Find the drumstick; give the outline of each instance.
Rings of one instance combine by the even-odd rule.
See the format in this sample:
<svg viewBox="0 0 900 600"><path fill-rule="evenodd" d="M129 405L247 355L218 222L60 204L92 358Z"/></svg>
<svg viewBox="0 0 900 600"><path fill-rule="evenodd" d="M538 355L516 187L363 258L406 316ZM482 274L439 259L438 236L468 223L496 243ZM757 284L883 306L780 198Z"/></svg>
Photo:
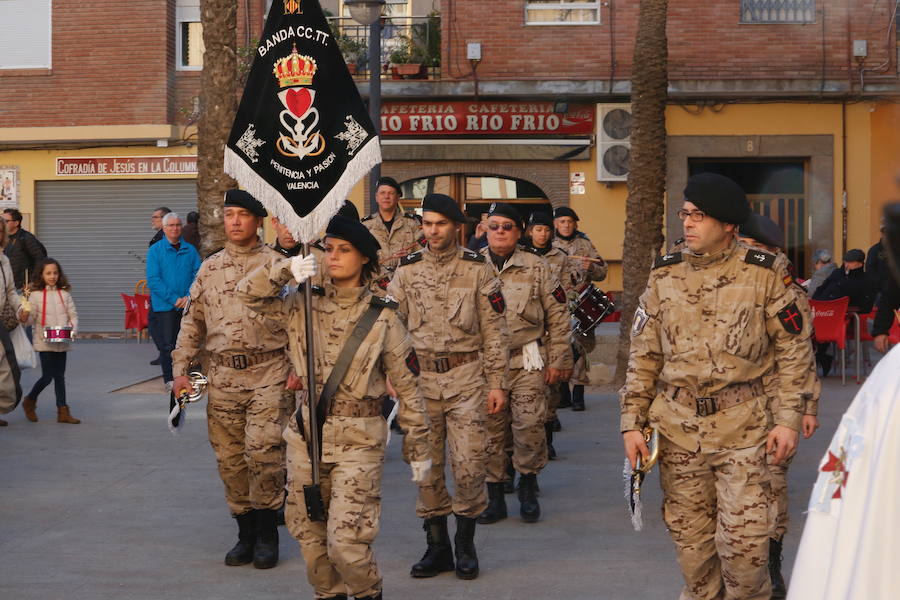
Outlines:
<svg viewBox="0 0 900 600"><path fill-rule="evenodd" d="M593 258L585 256L574 255L570 255L566 258L571 259L584 260L597 263L605 264L605 261L602 259Z"/></svg>

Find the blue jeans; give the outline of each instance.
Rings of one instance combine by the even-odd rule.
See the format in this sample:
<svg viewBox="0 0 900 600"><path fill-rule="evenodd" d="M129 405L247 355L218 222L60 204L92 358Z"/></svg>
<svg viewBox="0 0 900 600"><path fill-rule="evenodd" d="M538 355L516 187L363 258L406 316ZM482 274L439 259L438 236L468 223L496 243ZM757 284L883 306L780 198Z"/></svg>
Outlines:
<svg viewBox="0 0 900 600"><path fill-rule="evenodd" d="M36 400L38 396L52 381L54 384L56 399L56 407L66 406L65 373L67 352L63 351L40 351L39 356L42 371L41 376L36 382L28 395Z"/></svg>
<svg viewBox="0 0 900 600"><path fill-rule="evenodd" d="M155 340L160 351L160 364L164 381L168 382L173 381L172 362L171 352L174 350L180 328L182 313L181 309L168 311L151 312L155 317L158 335Z"/></svg>

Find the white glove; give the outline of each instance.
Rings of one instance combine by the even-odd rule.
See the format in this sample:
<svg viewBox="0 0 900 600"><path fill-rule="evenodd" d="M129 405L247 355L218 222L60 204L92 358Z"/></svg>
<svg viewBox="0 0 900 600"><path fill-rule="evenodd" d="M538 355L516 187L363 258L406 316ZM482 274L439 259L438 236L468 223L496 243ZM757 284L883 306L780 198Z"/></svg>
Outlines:
<svg viewBox="0 0 900 600"><path fill-rule="evenodd" d="M430 458L423 461L414 461L409 464L412 470L412 481L418 484L424 482L432 466L432 461Z"/></svg>
<svg viewBox="0 0 900 600"><path fill-rule="evenodd" d="M317 271L317 259L312 253L304 257L296 256L291 259L290 269L292 274L298 285L303 283L315 275Z"/></svg>
<svg viewBox="0 0 900 600"><path fill-rule="evenodd" d="M539 371L543 369L544 365L540 352L539 346L536 340L526 344L523 348L523 366L526 371Z"/></svg>

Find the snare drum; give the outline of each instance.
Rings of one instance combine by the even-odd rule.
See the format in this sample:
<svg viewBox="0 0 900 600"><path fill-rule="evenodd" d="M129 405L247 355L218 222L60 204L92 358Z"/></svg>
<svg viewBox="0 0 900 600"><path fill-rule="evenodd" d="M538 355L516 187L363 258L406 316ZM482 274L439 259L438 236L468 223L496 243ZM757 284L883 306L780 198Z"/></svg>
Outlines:
<svg viewBox="0 0 900 600"><path fill-rule="evenodd" d="M573 329L576 334L586 335L594 329L598 323L615 310L614 304L603 292L593 285L589 285L580 295L572 313L574 324Z"/></svg>
<svg viewBox="0 0 900 600"><path fill-rule="evenodd" d="M74 329L70 326L45 326L43 330L43 336L45 341L51 343L57 343L70 342L73 338L72 333Z"/></svg>

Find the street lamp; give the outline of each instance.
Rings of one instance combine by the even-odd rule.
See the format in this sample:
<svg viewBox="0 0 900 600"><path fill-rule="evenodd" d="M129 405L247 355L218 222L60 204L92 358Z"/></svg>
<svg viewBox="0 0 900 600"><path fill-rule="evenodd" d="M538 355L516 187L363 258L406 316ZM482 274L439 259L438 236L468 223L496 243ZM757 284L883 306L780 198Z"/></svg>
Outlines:
<svg viewBox="0 0 900 600"><path fill-rule="evenodd" d="M352 18L361 25L369 26L369 42L368 55L369 77L369 111L376 133L380 134L381 78L381 16L386 0L344 0L344 4L348 9ZM379 164L374 167L370 174L370 197L368 201L369 212L375 212L374 196L381 169Z"/></svg>

